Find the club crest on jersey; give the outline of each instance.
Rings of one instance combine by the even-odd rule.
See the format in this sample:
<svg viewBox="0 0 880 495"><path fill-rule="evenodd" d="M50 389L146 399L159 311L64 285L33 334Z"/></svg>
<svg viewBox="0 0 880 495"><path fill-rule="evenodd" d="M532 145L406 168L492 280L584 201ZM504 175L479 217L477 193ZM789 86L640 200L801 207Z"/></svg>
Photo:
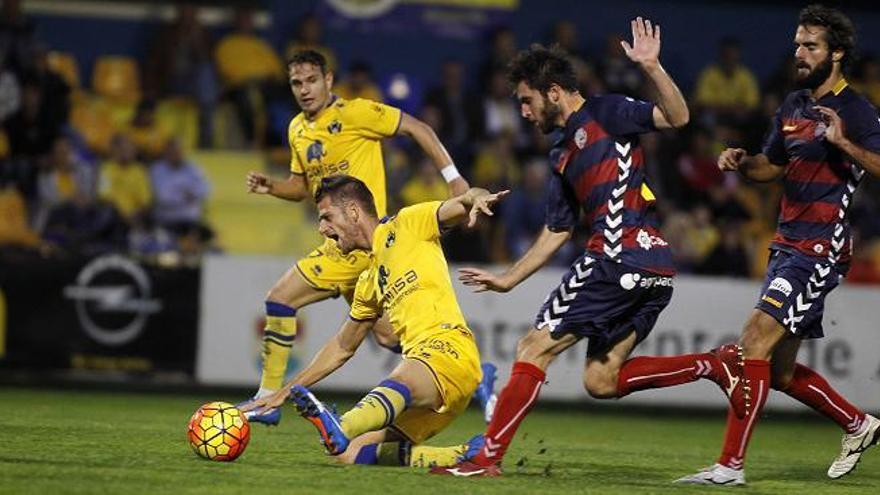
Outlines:
<svg viewBox="0 0 880 495"><path fill-rule="evenodd" d="M385 248L389 248L394 244L396 239L396 235L395 232L391 231L388 235L386 239Z"/></svg>
<svg viewBox="0 0 880 495"><path fill-rule="evenodd" d="M640 229L637 235L636 239L639 246L645 250L649 250L655 246L665 246L669 244L666 241L658 236L652 236L642 229Z"/></svg>
<svg viewBox="0 0 880 495"><path fill-rule="evenodd" d="M768 292L774 290L783 293L786 297L790 296L790 295L793 290L791 283L785 279L778 277L772 280L768 288Z"/></svg>
<svg viewBox="0 0 880 495"><path fill-rule="evenodd" d="M578 149L582 149L586 146L588 136L585 129L581 126L576 132L574 136L574 141Z"/></svg>
<svg viewBox="0 0 880 495"><path fill-rule="evenodd" d="M331 134L337 134L341 132L342 128L342 123L337 120L335 120L329 124L327 128L328 132Z"/></svg>
<svg viewBox="0 0 880 495"><path fill-rule="evenodd" d="M323 144L320 140L316 140L308 146L306 154L307 161L310 162L314 160L320 161L326 154Z"/></svg>

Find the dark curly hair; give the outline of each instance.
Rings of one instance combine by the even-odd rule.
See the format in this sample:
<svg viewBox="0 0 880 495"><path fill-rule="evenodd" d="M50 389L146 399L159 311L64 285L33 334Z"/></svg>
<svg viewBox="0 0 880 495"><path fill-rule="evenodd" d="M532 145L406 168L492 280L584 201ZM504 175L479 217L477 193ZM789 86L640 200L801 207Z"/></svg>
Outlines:
<svg viewBox="0 0 880 495"><path fill-rule="evenodd" d="M353 201L359 204L364 212L374 217L378 217L373 195L364 182L359 179L352 176L340 174L335 174L322 178L315 195L315 202L320 202L323 197L330 197L333 204L340 205L348 201Z"/></svg>
<svg viewBox="0 0 880 495"><path fill-rule="evenodd" d="M830 52L841 50L845 53L840 61L842 70L847 71L852 64L855 54L856 35L855 28L851 20L844 14L836 9L817 4L812 4L800 11L798 24L804 26L819 26L826 29L825 41L828 43Z"/></svg>
<svg viewBox="0 0 880 495"><path fill-rule="evenodd" d="M307 64L311 64L319 68L322 74L327 74L327 62L325 57L320 53L314 50L307 49L295 52L288 61L286 66L290 67L294 65Z"/></svg>
<svg viewBox="0 0 880 495"><path fill-rule="evenodd" d="M520 51L508 65L507 78L511 86L516 87L520 82L524 82L530 87L544 94L555 84L567 91L572 92L577 91L578 87L575 71L572 63L565 52L557 46L547 48L539 44L534 44L527 50Z"/></svg>

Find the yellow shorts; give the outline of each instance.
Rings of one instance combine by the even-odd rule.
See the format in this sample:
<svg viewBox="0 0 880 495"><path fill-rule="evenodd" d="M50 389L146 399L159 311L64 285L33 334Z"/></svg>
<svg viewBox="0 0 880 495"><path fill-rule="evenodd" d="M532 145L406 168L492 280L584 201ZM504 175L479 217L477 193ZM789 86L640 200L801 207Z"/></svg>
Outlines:
<svg viewBox="0 0 880 495"><path fill-rule="evenodd" d="M358 250L345 255L340 251L335 241L328 238L324 243L296 263L296 267L307 283L316 289L333 292L335 297L342 295L350 304L359 274L369 266L370 260L366 251Z"/></svg>
<svg viewBox="0 0 880 495"><path fill-rule="evenodd" d="M415 345L404 353L404 359L417 360L426 365L431 372L443 400L443 405L437 410L422 408L407 409L398 416L390 428L414 443L421 443L440 432L465 410L482 378L479 352L472 333L468 328L459 327L433 336Z"/></svg>

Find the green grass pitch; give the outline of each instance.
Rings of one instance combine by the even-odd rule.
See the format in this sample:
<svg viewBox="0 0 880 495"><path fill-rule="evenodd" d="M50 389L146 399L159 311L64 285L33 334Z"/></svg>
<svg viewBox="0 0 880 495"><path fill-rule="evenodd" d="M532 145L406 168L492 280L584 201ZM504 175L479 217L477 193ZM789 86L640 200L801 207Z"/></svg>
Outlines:
<svg viewBox="0 0 880 495"><path fill-rule="evenodd" d="M236 397L131 394L108 392L65 392L0 387L0 494L120 493L291 494L473 494L670 493L706 493L707 487L674 487L670 481L713 462L719 450L723 426L723 415L665 415L628 414L622 406L593 412L584 404L565 410L538 406L524 423L506 459L503 479L453 479L426 475L421 469L337 465L323 454L312 427L288 409L280 427L269 428L253 424L250 444L243 456L233 463L217 463L199 459L189 448L184 432L189 415L201 404L212 400L236 401ZM828 421L766 416L755 433L747 463L747 488L712 488L714 492L778 494L811 494L880 493L880 448L868 452L854 473L836 482L826 478L825 471L839 449L840 431ZM460 441L483 429L480 413L472 409L431 443L439 446Z"/></svg>

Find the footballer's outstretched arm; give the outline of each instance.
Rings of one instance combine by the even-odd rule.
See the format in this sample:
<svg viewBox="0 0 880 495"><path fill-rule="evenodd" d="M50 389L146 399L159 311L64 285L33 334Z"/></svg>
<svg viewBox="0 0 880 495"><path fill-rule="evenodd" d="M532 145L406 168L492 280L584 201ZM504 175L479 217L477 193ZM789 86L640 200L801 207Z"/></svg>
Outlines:
<svg viewBox="0 0 880 495"><path fill-rule="evenodd" d="M681 128L689 122L689 111L685 100L680 90L672 79L662 66L659 60L660 46L660 24L652 26L651 21L637 16L631 23L633 41L632 45L625 41L620 42L627 56L641 67L656 89L657 99L653 114L654 125L658 128Z"/></svg>
<svg viewBox="0 0 880 495"><path fill-rule="evenodd" d="M443 202L437 212L438 221L442 227L450 227L462 222L466 218L468 218L468 227L474 227L480 214L493 217L492 207L509 193L509 189L493 193L481 188L470 188L467 192Z"/></svg>
<svg viewBox="0 0 880 495"><path fill-rule="evenodd" d="M306 179L304 175L293 173L285 180L276 179L259 172L250 171L247 176L247 182L248 192L258 194L268 194L283 199L293 201L301 201L310 197L310 193L308 189Z"/></svg>
<svg viewBox="0 0 880 495"><path fill-rule="evenodd" d="M727 148L719 155L718 162L719 168L723 171L737 171L746 178L756 182L770 182L779 178L784 174L786 167L783 165L778 165L771 162L766 155L760 154L751 156L747 155L746 150L739 148Z"/></svg>
<svg viewBox="0 0 880 495"><path fill-rule="evenodd" d="M311 362L279 390L273 394L255 401L242 411L257 410L265 411L283 405L289 396L291 387L295 385L302 385L308 387L327 377L343 365L354 355L366 336L375 324L375 320L356 320L349 317L335 336L328 340L320 350L316 353Z"/></svg>
<svg viewBox="0 0 880 495"><path fill-rule="evenodd" d="M468 267L459 270L459 279L466 285L473 287L475 292L493 291L500 292L507 292L524 280L547 263L556 252L571 238L573 229L567 229L556 231L552 230L545 226L538 238L528 251L511 267L500 276L481 269Z"/></svg>
<svg viewBox="0 0 880 495"><path fill-rule="evenodd" d="M432 128L422 121L404 112L401 112L401 120L398 133L406 135L414 140L431 160L448 184L452 196L458 196L464 194L469 188L468 182L460 176L451 157Z"/></svg>

